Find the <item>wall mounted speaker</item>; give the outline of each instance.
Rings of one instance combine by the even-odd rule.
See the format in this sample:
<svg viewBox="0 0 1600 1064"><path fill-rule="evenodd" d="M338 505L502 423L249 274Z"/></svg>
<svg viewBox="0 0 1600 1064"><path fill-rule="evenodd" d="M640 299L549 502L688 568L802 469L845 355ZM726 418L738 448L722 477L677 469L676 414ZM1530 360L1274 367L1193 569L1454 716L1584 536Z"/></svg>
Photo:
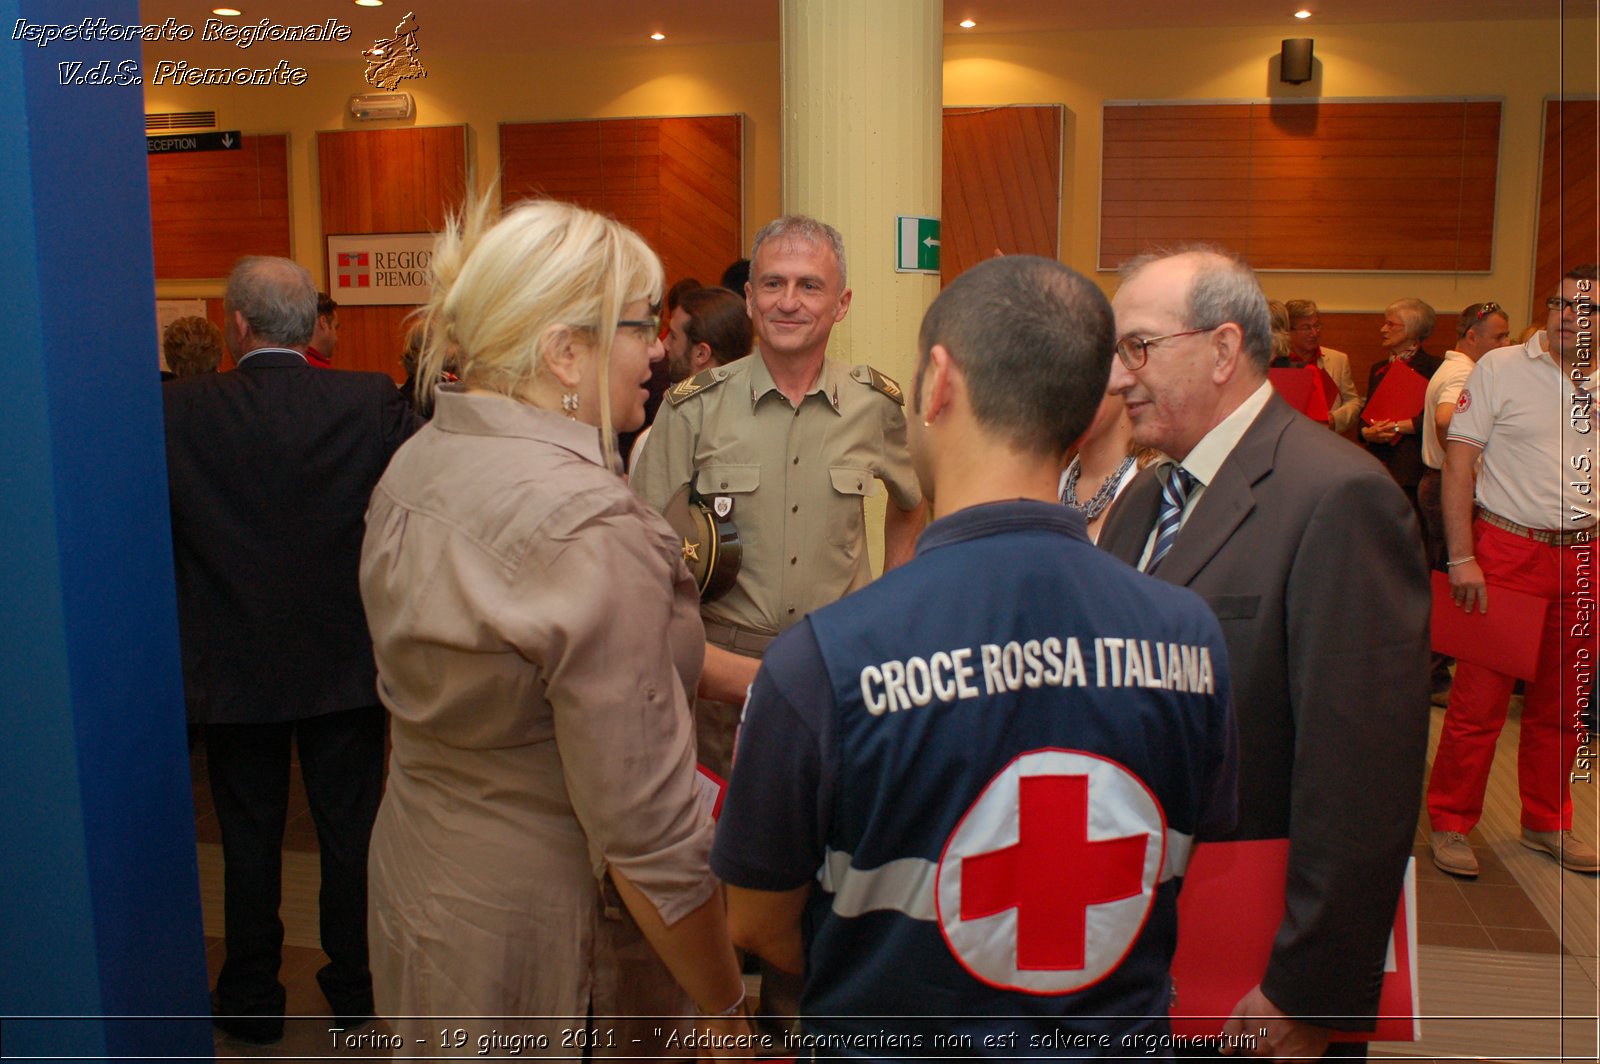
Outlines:
<svg viewBox="0 0 1600 1064"><path fill-rule="evenodd" d="M1281 45L1280 79L1286 83L1299 84L1309 81L1313 75L1313 39L1309 38L1283 39Z"/></svg>

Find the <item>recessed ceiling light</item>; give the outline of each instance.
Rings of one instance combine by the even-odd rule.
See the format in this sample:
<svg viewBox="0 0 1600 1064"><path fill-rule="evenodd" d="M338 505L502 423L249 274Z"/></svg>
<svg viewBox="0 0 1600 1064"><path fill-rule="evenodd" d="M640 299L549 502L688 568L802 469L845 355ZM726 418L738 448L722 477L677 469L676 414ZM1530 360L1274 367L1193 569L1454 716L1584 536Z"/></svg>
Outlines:
<svg viewBox="0 0 1600 1064"><path fill-rule="evenodd" d="M1298 19L1306 19L1312 17L1312 12L1306 9L1302 9L1294 13L1294 17Z"/></svg>
<svg viewBox="0 0 1600 1064"><path fill-rule="evenodd" d="M233 17L241 15L242 11L239 9L228 7L220 7L212 9L212 14L227 17Z"/></svg>
<svg viewBox="0 0 1600 1064"><path fill-rule="evenodd" d="M969 18L962 20L959 24L960 28L969 29L976 27L976 22Z"/></svg>
<svg viewBox="0 0 1600 1064"><path fill-rule="evenodd" d="M665 39L665 34L658 31L649 35L650 39L656 41L660 41Z"/></svg>
<svg viewBox="0 0 1600 1064"><path fill-rule="evenodd" d="M357 6L370 7L376 7L383 6L384 0L353 0Z"/></svg>

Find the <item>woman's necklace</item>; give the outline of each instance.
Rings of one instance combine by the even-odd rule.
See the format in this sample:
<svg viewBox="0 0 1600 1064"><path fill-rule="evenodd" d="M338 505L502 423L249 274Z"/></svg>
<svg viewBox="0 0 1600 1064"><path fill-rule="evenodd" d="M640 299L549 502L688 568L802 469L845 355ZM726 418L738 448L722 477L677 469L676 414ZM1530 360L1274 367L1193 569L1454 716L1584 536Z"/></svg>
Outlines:
<svg viewBox="0 0 1600 1064"><path fill-rule="evenodd" d="M1075 458L1068 473L1061 497L1062 504L1082 512L1086 521L1093 521L1104 512L1116 495L1117 487L1135 462L1135 456L1129 455L1123 461L1116 471L1106 478L1098 490L1086 503L1079 501L1076 490L1081 470L1081 459Z"/></svg>

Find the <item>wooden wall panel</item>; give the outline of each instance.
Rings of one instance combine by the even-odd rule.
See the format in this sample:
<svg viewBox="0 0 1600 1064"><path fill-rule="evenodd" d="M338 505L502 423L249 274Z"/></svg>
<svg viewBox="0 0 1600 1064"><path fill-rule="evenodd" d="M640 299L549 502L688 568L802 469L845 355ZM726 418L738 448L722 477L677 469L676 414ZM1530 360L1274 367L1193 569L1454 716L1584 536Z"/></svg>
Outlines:
<svg viewBox="0 0 1600 1064"><path fill-rule="evenodd" d="M964 270L999 251L1059 257L1062 115L1060 106L1033 107L946 108L943 115L941 225L941 276L945 284Z"/></svg>
<svg viewBox="0 0 1600 1064"><path fill-rule="evenodd" d="M440 231L449 212L460 206L466 191L466 151L464 126L320 132L316 140L323 235L370 233Z"/></svg>
<svg viewBox="0 0 1600 1064"><path fill-rule="evenodd" d="M1232 248L1261 269L1477 271L1490 270L1500 125L1499 102L1456 102L1179 105L1107 105L1104 110L1100 268L1109 269L1150 248L1203 240Z"/></svg>
<svg viewBox="0 0 1600 1064"><path fill-rule="evenodd" d="M460 208L467 191L466 126L319 132L317 146L323 236L342 234L440 231L449 213ZM415 307L372 307L340 306L340 340L334 363L337 368L386 372L398 380L405 379L398 362L403 336L403 320ZM329 288L330 294L338 301L337 288ZM320 259L327 260L325 244Z"/></svg>
<svg viewBox="0 0 1600 1064"><path fill-rule="evenodd" d="M397 383L405 381L405 374L400 359L406 327L406 318L415 308L407 306L372 306L368 307L341 307L338 313L340 324L340 340L335 364L336 368L367 370L388 373Z"/></svg>
<svg viewBox="0 0 1600 1064"><path fill-rule="evenodd" d="M503 124L500 128L502 202L508 206L521 199L548 196L607 214L636 229L661 256L668 284L689 275L714 285L728 264L742 255L743 204L742 119L737 115Z"/></svg>
<svg viewBox="0 0 1600 1064"><path fill-rule="evenodd" d="M239 257L251 254L289 256L291 246L286 135L243 136L238 150L152 155L148 157L155 273L157 279L210 279L227 277Z"/></svg>
<svg viewBox="0 0 1600 1064"><path fill-rule="evenodd" d="M1537 321L1544 323L1543 300L1554 293L1562 276L1570 267L1600 261L1600 217L1596 214L1600 200L1600 101L1567 99L1546 101L1534 287L1530 304ZM1514 332L1530 323L1512 323Z"/></svg>

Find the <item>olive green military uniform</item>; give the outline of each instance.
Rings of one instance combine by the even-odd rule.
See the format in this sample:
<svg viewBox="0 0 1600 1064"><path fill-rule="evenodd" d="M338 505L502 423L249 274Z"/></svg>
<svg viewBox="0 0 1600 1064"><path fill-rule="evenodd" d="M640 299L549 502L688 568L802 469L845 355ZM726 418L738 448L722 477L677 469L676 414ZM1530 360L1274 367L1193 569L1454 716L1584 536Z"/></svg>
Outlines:
<svg viewBox="0 0 1600 1064"><path fill-rule="evenodd" d="M641 498L660 511L680 488L691 482L705 499L728 498L743 547L743 561L734 588L702 608L709 640L749 656L759 656L771 638L812 611L871 581L863 503L885 484L893 506L909 511L922 499L907 449L903 397L898 384L868 367L825 361L815 383L797 407L778 389L759 353L690 377L670 390L629 481ZM725 775L738 709L703 700L696 706L702 764Z"/></svg>

